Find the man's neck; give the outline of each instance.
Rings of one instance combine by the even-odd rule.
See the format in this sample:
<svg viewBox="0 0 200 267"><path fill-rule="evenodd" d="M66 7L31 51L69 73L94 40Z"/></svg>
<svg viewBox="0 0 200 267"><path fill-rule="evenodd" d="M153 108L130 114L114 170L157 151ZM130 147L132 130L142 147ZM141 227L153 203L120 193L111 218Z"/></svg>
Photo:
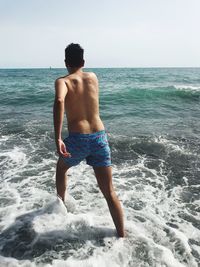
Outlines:
<svg viewBox="0 0 200 267"><path fill-rule="evenodd" d="M79 68L76 67L72 68L74 67L68 67L67 70L68 68L68 72L69 74L78 73L82 73L83 71L82 72L82 67L77 67Z"/></svg>

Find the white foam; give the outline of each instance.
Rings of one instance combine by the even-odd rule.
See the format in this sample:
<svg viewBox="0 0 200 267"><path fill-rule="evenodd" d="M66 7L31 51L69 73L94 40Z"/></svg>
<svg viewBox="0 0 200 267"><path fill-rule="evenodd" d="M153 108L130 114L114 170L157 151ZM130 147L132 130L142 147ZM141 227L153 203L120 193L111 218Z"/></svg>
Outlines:
<svg viewBox="0 0 200 267"><path fill-rule="evenodd" d="M0 156L5 156L9 158L9 160L10 160L14 163L20 164L24 164L24 161L26 161L26 155L21 149L21 148L15 146L12 151L8 151L2 152L1 151Z"/></svg>
<svg viewBox="0 0 200 267"><path fill-rule="evenodd" d="M45 267L76 266L125 266L149 266L186 267L197 267L188 240L195 229L191 224L183 224L177 214L183 207L179 201L182 188L177 186L173 190L169 196L165 188L166 177L162 170L162 161L158 170L148 168L146 164L147 158L140 156L136 165L125 164L118 167L114 165L113 174L113 182L124 208L126 227L128 234L128 238L122 239L117 239L115 229L106 203L97 185L92 169L83 163L75 168L71 168L68 174L68 191L65 204L55 196L55 190L50 184L50 192L46 184L50 181L55 183L55 160L45 159L35 165L28 165L31 170L38 169L43 171L38 175L27 177L18 183L12 183L7 179L7 188L11 187L13 196L17 201L2 222L3 230L11 224L17 216L24 215L28 212L34 212L30 219L35 235L32 246L40 241L55 244L64 240L78 240L84 244L80 247L74 248L72 255L64 259L62 255L66 249L57 252L58 258L47 264L36 263L35 259L22 261L11 258L1 258L2 263L9 267L20 266L32 267L39 266ZM178 230L165 225L172 217L175 221ZM34 213L35 205L39 205L40 209ZM99 237L102 241L103 245L98 244ZM13 161L16 166L16 171L20 166ZM157 142L169 142L161 139ZM183 259L187 256L187 260L183 264ZM20 170L27 169L25 165ZM6 192L3 188L0 194ZM24 160L19 160L19 165ZM197 228L195 234L199 234Z"/></svg>
<svg viewBox="0 0 200 267"><path fill-rule="evenodd" d="M188 155L192 155L194 154L190 152L192 151L187 150L184 146L179 146L181 145L174 142L176 141L169 140L166 138L162 136L158 136L160 137L154 139L156 143L158 143L162 144L169 149L170 152L177 152L181 154Z"/></svg>
<svg viewBox="0 0 200 267"><path fill-rule="evenodd" d="M26 260L20 261L10 257L10 258L8 257L4 257L0 255L0 261L1 267L36 267L35 263L32 263L28 260ZM42 267L41 265L37 267ZM46 265L45 267L47 267Z"/></svg>
<svg viewBox="0 0 200 267"><path fill-rule="evenodd" d="M5 142L9 139L9 136L3 136L3 134L0 138L0 145Z"/></svg>
<svg viewBox="0 0 200 267"><path fill-rule="evenodd" d="M188 85L183 85L179 84L181 85L174 85L174 87L178 90L193 91L200 91L200 86Z"/></svg>

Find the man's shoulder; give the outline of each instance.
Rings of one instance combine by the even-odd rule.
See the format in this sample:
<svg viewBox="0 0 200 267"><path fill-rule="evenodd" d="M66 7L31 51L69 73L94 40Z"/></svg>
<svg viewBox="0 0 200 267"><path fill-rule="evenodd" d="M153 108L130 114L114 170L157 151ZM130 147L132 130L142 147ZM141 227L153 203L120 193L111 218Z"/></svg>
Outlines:
<svg viewBox="0 0 200 267"><path fill-rule="evenodd" d="M93 72L84 72L84 73L87 77L88 78L95 80L98 80L97 75Z"/></svg>
<svg viewBox="0 0 200 267"><path fill-rule="evenodd" d="M61 87L63 91L63 89L66 90L68 82L67 81L67 76L62 76L64 77L58 77L55 81L55 88L56 90L60 88L61 90Z"/></svg>
<svg viewBox="0 0 200 267"><path fill-rule="evenodd" d="M58 77L55 81L55 87L60 86L66 86L68 83L68 75L66 76Z"/></svg>
<svg viewBox="0 0 200 267"><path fill-rule="evenodd" d="M56 78L55 83L65 82L68 78L68 75L64 76L63 76Z"/></svg>
<svg viewBox="0 0 200 267"><path fill-rule="evenodd" d="M95 73L93 72L83 72L91 76L96 77L97 77Z"/></svg>

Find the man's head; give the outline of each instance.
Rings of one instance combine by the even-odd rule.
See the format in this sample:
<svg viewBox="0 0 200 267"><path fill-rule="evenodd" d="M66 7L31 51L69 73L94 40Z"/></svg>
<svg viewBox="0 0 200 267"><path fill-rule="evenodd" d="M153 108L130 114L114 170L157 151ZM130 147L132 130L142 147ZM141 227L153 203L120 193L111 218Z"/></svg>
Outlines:
<svg viewBox="0 0 200 267"><path fill-rule="evenodd" d="M77 44L72 43L68 45L65 50L65 62L66 66L72 68L76 68L83 67L84 63L83 55L84 51L84 49L78 44Z"/></svg>

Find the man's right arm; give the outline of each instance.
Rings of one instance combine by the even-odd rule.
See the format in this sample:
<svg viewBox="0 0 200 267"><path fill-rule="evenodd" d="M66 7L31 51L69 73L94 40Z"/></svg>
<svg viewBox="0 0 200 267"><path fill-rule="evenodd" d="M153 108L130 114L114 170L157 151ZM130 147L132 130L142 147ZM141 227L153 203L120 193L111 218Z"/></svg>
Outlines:
<svg viewBox="0 0 200 267"><path fill-rule="evenodd" d="M67 94L67 87L63 79L57 79L55 83L55 96L53 112L54 124L55 140L57 148L57 152L62 155L65 156L69 156L69 153L67 153L65 146L62 140L61 134L62 130L63 119L64 115L64 111L65 107L64 108L65 98Z"/></svg>

